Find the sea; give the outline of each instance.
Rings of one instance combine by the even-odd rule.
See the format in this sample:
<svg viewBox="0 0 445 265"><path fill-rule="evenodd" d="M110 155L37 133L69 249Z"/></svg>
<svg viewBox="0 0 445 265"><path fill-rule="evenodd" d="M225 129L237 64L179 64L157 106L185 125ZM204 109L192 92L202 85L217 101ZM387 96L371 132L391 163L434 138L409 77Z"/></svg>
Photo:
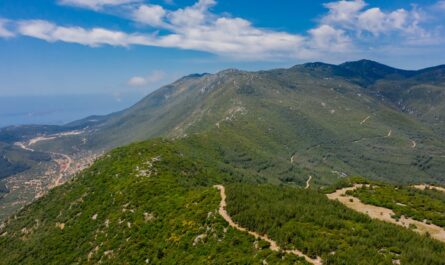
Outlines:
<svg viewBox="0 0 445 265"><path fill-rule="evenodd" d="M138 93L136 94L112 95L105 94L75 95L50 95L28 96L0 96L0 128L13 125L36 124L57 125L61 125L93 115L103 115L122 110L129 107L134 104L144 96Z"/></svg>

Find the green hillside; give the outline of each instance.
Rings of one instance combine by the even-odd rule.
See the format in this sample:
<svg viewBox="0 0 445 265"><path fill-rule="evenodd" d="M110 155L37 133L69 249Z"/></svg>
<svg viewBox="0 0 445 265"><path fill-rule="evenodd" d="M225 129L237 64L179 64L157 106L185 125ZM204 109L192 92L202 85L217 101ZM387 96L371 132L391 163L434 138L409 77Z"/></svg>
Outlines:
<svg viewBox="0 0 445 265"><path fill-rule="evenodd" d="M89 117L64 126L19 126L0 130L0 165L3 170L23 165L22 171L48 158L51 152L70 155L111 150L91 167L6 220L0 227L0 264L161 264L260 264L305 264L305 260L290 253L272 251L267 243L230 227L218 212L220 194L212 185L225 184L227 195L227 211L241 227L267 235L283 249L296 249L313 258L319 257L327 264L444 264L445 245L429 237L419 235L412 229L373 220L325 197L325 192L350 183L348 176L360 176L382 185L377 190L359 189L353 194L365 202L393 209L396 214L428 221L443 227L443 195L433 191L419 191L404 187L396 191L393 185L410 185L416 183L445 184L445 141L441 108L445 107L442 67L413 71L400 70L369 61L360 61L336 65L313 63L282 69L254 72L227 70L219 73L187 76L154 92L129 109L102 117ZM32 147L35 151L19 148L20 144L42 136L49 140L34 142ZM0 207L8 187L0 184ZM154 139L112 149L118 146L150 138ZM24 198L21 193L10 198Z"/></svg>
<svg viewBox="0 0 445 265"><path fill-rule="evenodd" d="M443 120L437 118L445 104L444 98L435 96L423 88L434 86L436 91L443 93L445 86L442 82L444 76L439 67L417 71L402 71L370 61L359 61L336 65L314 63L296 66L291 68L256 72L228 70L215 74L193 75L185 77L151 94L131 108L105 117L83 120L79 124L91 122L83 134L40 143L36 148L68 153L78 150L104 150L132 142L158 136L177 138L205 132L220 143L223 149L226 144L228 160L251 160L253 164L264 164L256 169L262 176L276 182L296 183L301 184L308 174L313 174L319 185L332 183L341 176L362 175L373 179L407 183L416 182L444 183L445 177L445 143L443 133ZM406 102L408 96L418 107L415 113L396 102ZM410 92L413 79L426 96L420 97ZM428 161L427 165L419 164L418 159ZM434 107L434 112L425 110Z"/></svg>
<svg viewBox="0 0 445 265"><path fill-rule="evenodd" d="M161 264L228 264L304 264L303 260L290 254L271 252L266 242L255 242L254 237L230 228L217 212L220 199L219 192L211 186L219 182L227 185L229 211L239 223L253 230L265 232L284 246L295 247L312 256L317 255L330 264L392 264L393 260L407 264L444 264L445 245L407 230L370 219L347 209L338 203L329 201L321 193L291 188L250 184L229 184L247 180L229 173L235 170L232 166L212 159L217 152L204 136L175 141L155 140L114 150L70 182L53 190L48 194L9 219L0 228L0 264L68 264L72 263L91 264L138 264L142 263ZM203 155L201 147L207 145L208 152ZM255 176L246 173L245 177L255 180Z"/></svg>
<svg viewBox="0 0 445 265"><path fill-rule="evenodd" d="M194 161L173 143L164 141L153 141L115 150L70 183L53 190L45 197L27 207L16 216L8 220L0 233L0 251L2 258L0 264L67 264L72 263L91 264L102 262L109 264L137 264L146 262L170 264L177 263L180 259L183 264L212 263L222 264L231 263L259 263L266 259L274 264L304 264L295 256L273 253L265 247L255 247L254 238L227 228L226 224L216 211L220 200L219 193L209 185L219 178L217 170L204 167Z"/></svg>

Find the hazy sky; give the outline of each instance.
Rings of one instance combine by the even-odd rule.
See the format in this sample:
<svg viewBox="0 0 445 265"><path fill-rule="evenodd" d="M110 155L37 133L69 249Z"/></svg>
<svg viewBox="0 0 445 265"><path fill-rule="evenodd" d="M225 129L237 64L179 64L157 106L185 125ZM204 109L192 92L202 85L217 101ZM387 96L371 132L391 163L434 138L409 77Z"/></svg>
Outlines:
<svg viewBox="0 0 445 265"><path fill-rule="evenodd" d="M252 70L285 67L308 61L321 61L333 63L366 58L403 68L415 69L445 63L445 0L370 0L332 1L310 0L183 0L24 0L0 0L0 95L67 94L107 93L112 94L147 92L186 74L217 71L226 68L237 68Z"/></svg>

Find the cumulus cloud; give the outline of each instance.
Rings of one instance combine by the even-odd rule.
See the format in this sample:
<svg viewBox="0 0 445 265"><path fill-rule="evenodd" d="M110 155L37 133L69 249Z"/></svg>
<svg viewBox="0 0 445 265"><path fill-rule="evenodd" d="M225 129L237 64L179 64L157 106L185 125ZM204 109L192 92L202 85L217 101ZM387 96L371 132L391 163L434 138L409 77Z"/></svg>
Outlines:
<svg viewBox="0 0 445 265"><path fill-rule="evenodd" d="M343 1L331 2L323 5L329 10L327 15L323 17L322 22L328 24L335 23L335 24L339 23L350 26L354 26L354 20L356 19L357 15L363 8L368 5L362 0L348 1L350 0L341 0Z"/></svg>
<svg viewBox="0 0 445 265"><path fill-rule="evenodd" d="M8 29L7 30L7 25L9 22L8 20L0 18L0 38L9 38L14 36L15 34Z"/></svg>
<svg viewBox="0 0 445 265"><path fill-rule="evenodd" d="M142 5L136 9L133 14L133 18L137 21L143 24L146 24L152 26L161 26L163 23L163 19L166 13L166 12L162 6L156 5Z"/></svg>
<svg viewBox="0 0 445 265"><path fill-rule="evenodd" d="M82 7L88 8L96 10L100 9L105 6L115 6L132 3L140 2L142 0L60 0L59 3L65 5L77 6Z"/></svg>
<svg viewBox="0 0 445 265"><path fill-rule="evenodd" d="M152 72L146 76L135 76L130 78L127 83L129 86L138 87L142 87L157 83L163 80L166 76L165 72L158 70Z"/></svg>
<svg viewBox="0 0 445 265"><path fill-rule="evenodd" d="M23 35L37 38L51 42L59 41L82 44L94 47L105 45L121 46L138 45L178 48L196 50L240 58L253 58L258 59L297 56L304 57L308 52L305 46L305 37L300 35L257 28L248 21L241 18L234 18L214 15L208 9L217 3L213 0L200 0L194 5L173 11L165 10L161 6L151 5L141 5L133 11L132 18L140 23L168 31L169 33L161 35L155 32L150 34L128 33L100 28L87 29L80 27L69 27L56 25L50 22L41 20L30 20L18 22L18 32Z"/></svg>
<svg viewBox="0 0 445 265"><path fill-rule="evenodd" d="M113 31L101 28L85 29L81 27L68 27L58 26L45 20L28 20L19 22L17 30L22 35L36 38L52 42L61 41L71 43L75 43L95 47L103 45L122 46L127 46L131 44L140 44L149 43L148 38L135 34L129 34L118 31Z"/></svg>
<svg viewBox="0 0 445 265"><path fill-rule="evenodd" d="M370 44L377 46L382 35L407 44L425 42L434 43L436 36L430 34L420 26L423 20L423 14L416 8L384 11L377 7L371 7L363 0L344 0L326 3L327 13L321 17L317 26L301 34L297 34L256 27L246 19L213 13L212 9L216 4L216 0L198 0L195 4L174 10L170 10L159 5L143 3L128 5L140 0L60 0L66 4L73 4L99 10L102 6L113 5L123 9L116 13L145 26L150 33L131 33L98 28L88 28L58 25L42 20L34 20L18 21L15 33L52 42L60 41L80 44L95 47L103 45L122 46L139 45L197 50L232 58L253 60L286 59L314 59L323 58L327 54L348 54L352 51L366 50ZM145 81L147 77L135 77L130 83L137 85ZM440 0L436 5L443 4L445 0Z"/></svg>
<svg viewBox="0 0 445 265"><path fill-rule="evenodd" d="M199 0L194 5L171 11L155 5L143 5L133 11L132 19L140 23L158 27L160 29L168 30L170 34L159 36L156 41L157 45L167 47L175 47L185 49L191 49L210 52L223 55L227 55L246 58L251 58L260 56L264 58L268 57L289 56L289 52L294 55L304 53L304 37L300 35L262 29L254 27L249 21L241 18L235 18L224 16L217 16L208 10L215 5L217 1L211 0Z"/></svg>
<svg viewBox="0 0 445 265"><path fill-rule="evenodd" d="M351 48L352 44L352 40L346 35L345 31L340 29L336 29L328 25L322 25L318 27L309 31L309 32L312 37L312 47L317 48L321 50L328 51L344 51Z"/></svg>
<svg viewBox="0 0 445 265"><path fill-rule="evenodd" d="M324 5L329 11L327 15L322 18L322 23L331 25L338 28L354 31L359 34L368 33L378 37L381 34L388 34L392 32L406 34L419 34L424 33L419 25L422 19L421 14L414 8L409 10L403 9L398 9L394 11L386 12L377 7L371 8L367 8L367 3L362 0L344 0L340 1L328 3Z"/></svg>

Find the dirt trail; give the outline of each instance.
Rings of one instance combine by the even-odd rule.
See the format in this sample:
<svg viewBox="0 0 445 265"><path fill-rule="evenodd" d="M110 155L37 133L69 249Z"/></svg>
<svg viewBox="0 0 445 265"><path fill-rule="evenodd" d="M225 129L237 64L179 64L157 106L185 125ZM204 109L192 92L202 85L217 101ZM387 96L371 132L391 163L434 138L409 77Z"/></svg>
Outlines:
<svg viewBox="0 0 445 265"><path fill-rule="evenodd" d="M429 189L433 189L438 191L445 192L445 188L437 186L425 184L420 184L418 185L413 185L413 187L417 189L424 190L428 188Z"/></svg>
<svg viewBox="0 0 445 265"><path fill-rule="evenodd" d="M356 211L367 215L373 219L377 219L383 221L395 224L407 228L411 225L415 225L416 227L415 231L421 234L424 234L428 232L431 236L433 238L440 241L445 242L445 230L438 226L431 224L427 224L423 222L417 221L413 219L402 216L398 221L391 217L395 214L392 210L385 208L366 204L362 203L359 199L352 196L346 195L346 191L352 191L359 188L364 186L361 184L356 184L352 187L340 189L331 194L327 194L327 197L331 200L337 200L341 203L347 207Z"/></svg>
<svg viewBox="0 0 445 265"><path fill-rule="evenodd" d="M386 137L391 137L392 133L392 129L390 129Z"/></svg>
<svg viewBox="0 0 445 265"><path fill-rule="evenodd" d="M416 148L417 144L416 141L412 140L411 139L412 146L411 144L411 148Z"/></svg>
<svg viewBox="0 0 445 265"><path fill-rule="evenodd" d="M219 210L219 214L228 222L230 226L240 231L245 232L255 237L265 241L270 244L270 249L277 252L279 251L283 251L287 253L302 257L308 262L315 265L322 265L321 258L313 259L305 255L299 250L283 250L278 246L277 242L271 239L266 235L261 235L253 231L250 231L245 228L240 226L234 222L226 210L227 203L226 202L226 198L225 187L221 185L215 185L214 187L220 191L221 200Z"/></svg>
<svg viewBox="0 0 445 265"><path fill-rule="evenodd" d="M35 150L26 146L24 143L20 142L16 142L15 145L25 150L29 151L34 152Z"/></svg>
<svg viewBox="0 0 445 265"><path fill-rule="evenodd" d="M312 180L312 176L309 176L308 180L307 178L305 189L309 189L310 185L310 181Z"/></svg>
<svg viewBox="0 0 445 265"><path fill-rule="evenodd" d="M29 146L34 145L42 141L47 141L52 140L57 138L54 136L47 137L43 136L39 136L39 137L32 138L31 141L30 139L27 145Z"/></svg>
<svg viewBox="0 0 445 265"><path fill-rule="evenodd" d="M57 138L68 136L80 135L81 134L85 132L83 131L66 131L68 132L64 132L51 135L47 136L40 136L30 139L27 145L29 146L37 144L38 142L45 141L53 140Z"/></svg>
<svg viewBox="0 0 445 265"><path fill-rule="evenodd" d="M366 123L371 117L372 116L367 116L365 119L360 122L360 125L362 125Z"/></svg>

